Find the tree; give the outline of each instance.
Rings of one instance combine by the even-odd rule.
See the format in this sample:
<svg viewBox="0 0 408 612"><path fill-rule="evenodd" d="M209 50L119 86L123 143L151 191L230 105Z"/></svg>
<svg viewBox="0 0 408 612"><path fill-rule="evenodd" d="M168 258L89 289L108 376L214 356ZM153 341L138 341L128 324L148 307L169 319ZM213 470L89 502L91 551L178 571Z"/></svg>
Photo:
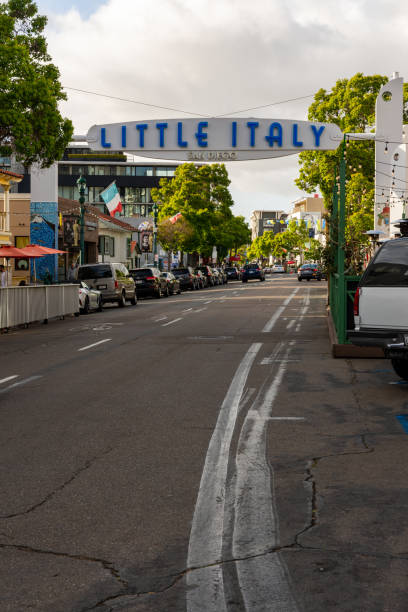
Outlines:
<svg viewBox="0 0 408 612"><path fill-rule="evenodd" d="M47 22L47 18L37 14L37 5L30 0L10 0L0 4L0 155L9 156L14 153L17 159L27 166L35 162L39 163L41 167L47 167L60 158L73 133L72 121L61 116L58 109L58 102L67 98L59 81L60 74L47 52L47 43L42 33Z"/></svg>
<svg viewBox="0 0 408 612"><path fill-rule="evenodd" d="M349 141L346 148L347 211L346 222L346 268L349 273L360 273L366 240L364 232L373 227L374 189L374 143L369 141ZM320 89L315 95L314 101L309 108L308 116L309 120L334 123L338 125L344 133L354 133L372 131L375 126L375 104L380 87L388 81L387 77L379 75L365 76L360 72L349 79L339 79L330 92ZM332 196L339 165L341 152L340 147L335 151L309 151L300 153L299 158L300 169L299 176L295 181L299 188L309 193L319 188L323 196L328 215L329 224L332 205ZM404 84L404 121L408 121L408 84ZM324 256L329 265L333 258L333 253L329 252L335 245L329 243Z"/></svg>
<svg viewBox="0 0 408 612"><path fill-rule="evenodd" d="M180 213L192 228L193 232L184 243L184 250L191 253L199 253L205 256L210 256L213 246L217 246L218 253L226 255L229 249L241 246L240 239L249 240L249 229L242 218L237 217L235 222L231 210L233 201L228 188L230 181L224 164L217 164L197 166L192 163L186 163L177 167L173 180L161 179L159 188L152 189L152 196L155 201L160 201L159 221Z"/></svg>
<svg viewBox="0 0 408 612"><path fill-rule="evenodd" d="M185 251L187 245L191 239L194 231L192 227L188 221L182 218L178 219L174 224L168 219L163 219L158 223L157 234L158 240L165 250L166 249L170 254L179 250ZM170 270L170 256L168 259L168 267Z"/></svg>

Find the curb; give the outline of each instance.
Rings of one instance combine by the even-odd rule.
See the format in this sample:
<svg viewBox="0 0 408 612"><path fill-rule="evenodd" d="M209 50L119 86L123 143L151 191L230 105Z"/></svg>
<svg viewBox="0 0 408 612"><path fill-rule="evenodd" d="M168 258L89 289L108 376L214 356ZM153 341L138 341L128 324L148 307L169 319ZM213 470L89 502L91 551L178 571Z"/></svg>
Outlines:
<svg viewBox="0 0 408 612"><path fill-rule="evenodd" d="M350 344L339 344L336 331L330 310L328 306L327 313L327 320L332 356L336 358L371 359L380 359L385 358L383 349L379 347L362 347Z"/></svg>

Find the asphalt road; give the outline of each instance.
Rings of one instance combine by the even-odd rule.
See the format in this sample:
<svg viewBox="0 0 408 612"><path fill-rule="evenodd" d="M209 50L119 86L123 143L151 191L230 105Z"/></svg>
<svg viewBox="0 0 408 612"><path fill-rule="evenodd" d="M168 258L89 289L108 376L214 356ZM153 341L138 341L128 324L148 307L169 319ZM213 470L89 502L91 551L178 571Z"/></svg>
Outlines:
<svg viewBox="0 0 408 612"><path fill-rule="evenodd" d="M356 612L405 611L408 562L408 532L406 528L408 439L402 415L408 411L408 386L400 383L386 360L332 360L326 324L326 282L297 283L295 276L279 276L262 283L239 283L159 300L143 300L135 307L106 307L103 312L12 331L1 336L0 402L1 442L0 543L0 611L83 612L90 611L263 612Z"/></svg>

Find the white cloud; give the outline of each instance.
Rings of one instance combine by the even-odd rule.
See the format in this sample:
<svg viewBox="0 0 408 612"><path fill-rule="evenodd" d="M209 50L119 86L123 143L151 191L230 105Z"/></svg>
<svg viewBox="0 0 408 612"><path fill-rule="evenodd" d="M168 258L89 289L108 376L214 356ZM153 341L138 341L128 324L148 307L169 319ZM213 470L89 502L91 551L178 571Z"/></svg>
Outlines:
<svg viewBox="0 0 408 612"><path fill-rule="evenodd" d="M63 13L49 14L48 38L49 50L60 70L64 85L211 115L216 115L313 93L321 87L331 88L338 78L349 77L358 72L389 75L407 65L408 51L405 42L408 18L405 1L397 0L391 5L385 0L308 0L176 0L106 0L91 15L83 17L74 7ZM248 216L252 208L288 208L290 202L300 195L292 182L298 173L296 156L276 160L230 164L229 168L237 211ZM180 114L68 91L69 100L62 105L62 112L73 120L77 133L83 133L94 123L180 116ZM247 113L253 116L305 119L310 99Z"/></svg>

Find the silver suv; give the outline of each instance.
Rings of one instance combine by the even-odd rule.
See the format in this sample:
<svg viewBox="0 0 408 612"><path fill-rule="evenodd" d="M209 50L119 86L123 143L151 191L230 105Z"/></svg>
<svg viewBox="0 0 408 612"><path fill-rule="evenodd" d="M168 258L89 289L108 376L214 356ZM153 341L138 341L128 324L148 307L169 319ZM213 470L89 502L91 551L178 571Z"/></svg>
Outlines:
<svg viewBox="0 0 408 612"><path fill-rule="evenodd" d="M103 303L112 302L116 302L121 307L126 306L126 300L130 300L132 305L137 305L137 299L134 280L130 275L125 265L121 263L102 263L81 265L78 270L78 281L84 281L90 288L100 290Z"/></svg>

